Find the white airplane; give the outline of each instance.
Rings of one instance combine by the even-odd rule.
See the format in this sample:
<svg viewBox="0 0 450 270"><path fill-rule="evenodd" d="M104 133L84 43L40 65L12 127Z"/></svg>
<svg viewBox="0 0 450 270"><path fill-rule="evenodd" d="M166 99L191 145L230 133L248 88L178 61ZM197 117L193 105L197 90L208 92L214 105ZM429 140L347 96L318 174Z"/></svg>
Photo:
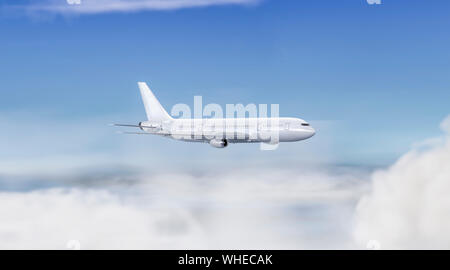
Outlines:
<svg viewBox="0 0 450 270"><path fill-rule="evenodd" d="M293 142L307 139L311 137L315 134L315 130L304 120L297 118L278 117L252 118L226 118L174 119L166 112L145 82L138 82L147 117L147 121L142 121L138 125L122 124L113 124L114 126L131 127L139 128L144 132L122 132L128 134L150 134L173 138L173 139L191 142L207 142L212 146L218 148L224 148L230 143L249 143L260 142L270 144L276 144L280 142Z"/></svg>

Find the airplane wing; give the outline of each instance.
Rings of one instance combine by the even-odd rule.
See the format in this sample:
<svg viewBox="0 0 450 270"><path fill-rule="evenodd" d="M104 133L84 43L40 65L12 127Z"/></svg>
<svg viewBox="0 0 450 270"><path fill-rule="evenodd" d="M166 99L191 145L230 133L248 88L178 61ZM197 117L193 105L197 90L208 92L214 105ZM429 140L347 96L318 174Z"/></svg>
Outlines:
<svg viewBox="0 0 450 270"><path fill-rule="evenodd" d="M208 131L197 132L193 132L189 130L188 130L184 132L182 131L178 131L170 132L166 135L179 136L183 136L202 135L211 138L224 138L224 137L228 138L232 138L236 136L239 138L247 138L249 137L249 133L244 131L226 132Z"/></svg>
<svg viewBox="0 0 450 270"><path fill-rule="evenodd" d="M250 134L249 133L244 131L228 132L203 131L201 134L206 137L208 137L212 139L215 138L236 138L234 137L241 138L249 138ZM175 136L187 136L189 137L193 135L201 135L190 131L182 132L184 131L166 132L127 132L119 131L116 133L123 134L127 134L148 135L154 135ZM127 126L138 127L140 126L130 125L124 125Z"/></svg>

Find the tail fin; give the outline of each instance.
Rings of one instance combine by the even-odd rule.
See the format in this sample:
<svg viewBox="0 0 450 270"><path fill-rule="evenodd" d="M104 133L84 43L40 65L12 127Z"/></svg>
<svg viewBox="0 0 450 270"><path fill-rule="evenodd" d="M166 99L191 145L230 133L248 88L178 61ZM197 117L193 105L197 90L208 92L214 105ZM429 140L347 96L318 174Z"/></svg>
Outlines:
<svg viewBox="0 0 450 270"><path fill-rule="evenodd" d="M138 84L147 115L148 121L161 121L170 120L172 119L168 113L167 113L159 102L149 88L145 82L138 82Z"/></svg>

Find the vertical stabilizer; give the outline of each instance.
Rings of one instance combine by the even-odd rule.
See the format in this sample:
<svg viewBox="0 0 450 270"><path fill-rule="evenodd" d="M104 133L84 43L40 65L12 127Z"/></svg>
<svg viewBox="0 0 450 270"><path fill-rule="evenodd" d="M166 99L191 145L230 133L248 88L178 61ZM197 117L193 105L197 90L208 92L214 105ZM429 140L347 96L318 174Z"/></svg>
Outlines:
<svg viewBox="0 0 450 270"><path fill-rule="evenodd" d="M170 120L172 119L159 102L145 82L138 82L138 84L147 115L148 121L152 121L159 122Z"/></svg>

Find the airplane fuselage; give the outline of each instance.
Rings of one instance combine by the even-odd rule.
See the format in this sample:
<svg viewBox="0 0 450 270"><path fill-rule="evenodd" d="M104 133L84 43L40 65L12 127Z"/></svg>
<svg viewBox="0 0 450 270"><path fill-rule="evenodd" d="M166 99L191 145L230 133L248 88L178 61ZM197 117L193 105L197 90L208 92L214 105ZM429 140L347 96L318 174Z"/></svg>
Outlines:
<svg viewBox="0 0 450 270"><path fill-rule="evenodd" d="M218 119L214 118L202 119L176 119L158 122L152 121L146 121L139 124L141 130L152 134L170 137L177 140L196 142L217 142L222 141L226 143L238 143L261 142L269 143L288 142L298 141L310 138L315 134L315 130L304 120L297 118L290 118L284 117L282 118L222 118Z"/></svg>
<svg viewBox="0 0 450 270"><path fill-rule="evenodd" d="M116 126L140 128L143 132L124 132L128 134L152 134L166 137L170 137L177 140L192 142L206 142L215 147L220 148L224 148L230 143L250 143L259 142L271 144L277 144L280 142L290 142L304 140L311 137L315 134L315 130L305 121L299 118L285 117L231 118L188 118L190 119L179 118L175 119L169 115L156 98L145 82L138 82L147 117L147 121L140 122L138 125L131 124L113 124Z"/></svg>

